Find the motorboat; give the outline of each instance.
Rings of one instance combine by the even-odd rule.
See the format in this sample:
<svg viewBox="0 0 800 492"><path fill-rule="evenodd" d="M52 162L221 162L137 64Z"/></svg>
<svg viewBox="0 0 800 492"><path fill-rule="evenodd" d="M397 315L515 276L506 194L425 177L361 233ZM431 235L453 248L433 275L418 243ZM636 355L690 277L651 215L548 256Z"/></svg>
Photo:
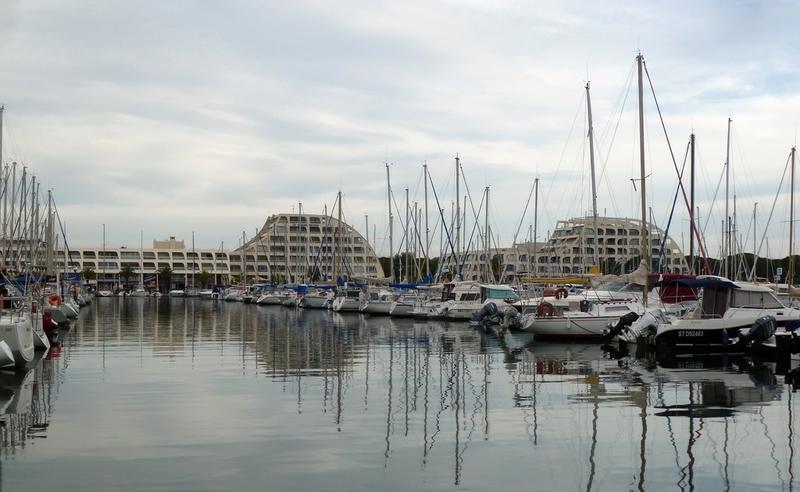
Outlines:
<svg viewBox="0 0 800 492"><path fill-rule="evenodd" d="M635 321L620 331L619 337L632 342L634 338L653 344L659 349L673 351L736 351L750 349L778 349L781 341L790 343L794 332L800 325L800 309L787 307L778 299L773 290L765 286L746 282L732 281L720 276L699 276L693 280L685 280L684 283L702 289L701 301L694 310L682 317L653 317Z"/></svg>
<svg viewBox="0 0 800 492"><path fill-rule="evenodd" d="M186 297L185 291L180 289L169 290L169 297Z"/></svg>
<svg viewBox="0 0 800 492"><path fill-rule="evenodd" d="M98 290L96 294L97 294L97 297L112 297L113 295L114 294L110 291L106 290Z"/></svg>
<svg viewBox="0 0 800 492"><path fill-rule="evenodd" d="M345 286L338 288L332 303L332 309L337 312L357 312L360 310L361 296L362 291L358 286L344 284Z"/></svg>
<svg viewBox="0 0 800 492"><path fill-rule="evenodd" d="M130 293L129 295L132 297L148 297L149 293L144 289L140 287L141 288L137 288Z"/></svg>
<svg viewBox="0 0 800 492"><path fill-rule="evenodd" d="M389 315L396 296L393 291L382 289L378 290L374 288L369 288L361 297L359 309L362 312L375 315Z"/></svg>
<svg viewBox="0 0 800 492"><path fill-rule="evenodd" d="M328 309L333 299L333 295L330 289L326 289L318 288L320 289L311 288L303 297L300 306L304 308L319 309Z"/></svg>
<svg viewBox="0 0 800 492"><path fill-rule="evenodd" d="M511 286L499 284L479 284L470 282L457 284L454 289L455 299L444 303L446 309L445 318L457 320L469 320L477 313L488 304L494 304L498 311L502 311L519 300L519 296Z"/></svg>

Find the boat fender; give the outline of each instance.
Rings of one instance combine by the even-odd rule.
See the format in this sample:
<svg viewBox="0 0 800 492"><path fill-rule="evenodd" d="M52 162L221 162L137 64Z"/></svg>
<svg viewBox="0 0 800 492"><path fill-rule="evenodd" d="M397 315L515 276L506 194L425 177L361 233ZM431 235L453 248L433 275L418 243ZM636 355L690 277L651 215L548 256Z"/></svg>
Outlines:
<svg viewBox="0 0 800 492"><path fill-rule="evenodd" d="M32 300L31 305L31 311L33 314L37 313L38 307L38 303L36 300Z"/></svg>
<svg viewBox="0 0 800 492"><path fill-rule="evenodd" d="M52 294L49 298L49 303L54 306L60 306L62 303L62 299L60 295L56 294Z"/></svg>
<svg viewBox="0 0 800 492"><path fill-rule="evenodd" d="M542 301L537 307L536 313L538 317L550 317L554 315L555 310L553 304L546 301Z"/></svg>
<svg viewBox="0 0 800 492"><path fill-rule="evenodd" d="M556 299L563 299L567 297L569 293L567 289L562 287L556 290L555 295Z"/></svg>

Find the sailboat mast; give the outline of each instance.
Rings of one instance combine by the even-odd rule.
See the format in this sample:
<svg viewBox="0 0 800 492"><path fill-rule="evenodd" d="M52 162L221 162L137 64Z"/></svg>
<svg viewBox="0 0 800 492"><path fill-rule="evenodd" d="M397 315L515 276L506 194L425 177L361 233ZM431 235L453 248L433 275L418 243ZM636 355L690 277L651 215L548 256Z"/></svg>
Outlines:
<svg viewBox="0 0 800 492"><path fill-rule="evenodd" d="M643 58L640 53L637 57L638 81L638 102L639 124L640 164L640 172L641 230L641 257L646 266L648 274L651 268L650 253L650 248L648 235L646 201L646 178L645 157L644 134L643 92ZM643 289L643 304L647 307L648 285L646 280Z"/></svg>
<svg viewBox="0 0 800 492"><path fill-rule="evenodd" d="M787 285L792 285L794 274L794 255L793 251L794 229L794 196L795 174L795 158L796 148L792 146L791 151L790 200L789 240L789 267L787 277Z"/></svg>
<svg viewBox="0 0 800 492"><path fill-rule="evenodd" d="M426 277L430 280L430 269L429 246L429 227L428 204L428 173L427 162L423 163L425 187L424 186L425 214L425 261Z"/></svg>
<svg viewBox="0 0 800 492"><path fill-rule="evenodd" d="M394 266L393 239L393 218L391 198L391 190L390 175L389 164L385 162L387 179L387 202L389 217L389 252L390 274L390 282L395 282Z"/></svg>
<svg viewBox="0 0 800 492"><path fill-rule="evenodd" d="M404 267L405 273L404 277L406 282L409 282L410 277L409 270L409 249L410 227L410 218L409 189L405 188L406 208L405 241L405 258Z"/></svg>
<svg viewBox="0 0 800 492"><path fill-rule="evenodd" d="M455 241L455 251L457 255L460 251L460 241L459 241L461 234L460 211L460 161L458 153L455 158L456 171L455 180L456 191L455 196L455 204L456 208L455 213L456 228ZM458 258L454 258L455 262L458 263Z"/></svg>
<svg viewBox="0 0 800 492"><path fill-rule="evenodd" d="M533 251L533 269L534 277L537 272L537 250L536 241L537 237L538 207L538 197L539 179L537 176L534 183L534 208L533 229L532 233Z"/></svg>
<svg viewBox="0 0 800 492"><path fill-rule="evenodd" d="M487 266L487 282L493 283L493 279L491 279L491 267L490 246L489 213L489 189L488 185L485 189L486 198L485 203L486 206L485 211L485 247Z"/></svg>
<svg viewBox="0 0 800 492"><path fill-rule="evenodd" d="M52 197L52 191L48 189L48 199L47 218L46 233L47 237L46 241L47 249L45 254L46 274L49 275L53 272L53 256L54 252L53 231Z"/></svg>
<svg viewBox="0 0 800 492"><path fill-rule="evenodd" d="M757 208L758 202L755 202L753 209L753 243L754 247L753 254L753 269L751 277L751 281L756 282L757 269L756 271L758 256L757 246L756 231L757 225L756 221L757 217Z"/></svg>
<svg viewBox="0 0 800 492"><path fill-rule="evenodd" d="M339 250L338 260L339 264L337 268L337 272L344 264L344 253L346 250L346 248L342 247L342 231L343 227L342 214L342 194L340 189L338 195L338 218L337 216L338 223L336 228L336 232L337 236L336 246Z"/></svg>
<svg viewBox="0 0 800 492"><path fill-rule="evenodd" d="M140 258L140 288L144 289L143 278L143 230L140 230L140 250L139 254Z"/></svg>
<svg viewBox="0 0 800 492"><path fill-rule="evenodd" d="M585 87L586 91L588 127L589 148L591 172L592 202L592 211L594 238L594 248L593 246L594 255L593 259L595 268L599 266L599 248L598 241L597 220L598 216L597 209L597 197L595 171L595 161L593 137L593 129L590 90L590 84L588 80Z"/></svg>
<svg viewBox="0 0 800 492"><path fill-rule="evenodd" d="M728 118L727 127L726 152L725 171L725 234L723 252L723 257L724 265L723 276L727 278L729 277L729 259L731 243L730 217L729 212L729 184L730 154L730 138L731 118Z"/></svg>
<svg viewBox="0 0 800 492"><path fill-rule="evenodd" d="M694 275L695 269L694 246L694 220L695 198L695 135L693 132L690 136L690 199L689 218L691 226L690 227L690 241L689 250L690 264L689 273Z"/></svg>

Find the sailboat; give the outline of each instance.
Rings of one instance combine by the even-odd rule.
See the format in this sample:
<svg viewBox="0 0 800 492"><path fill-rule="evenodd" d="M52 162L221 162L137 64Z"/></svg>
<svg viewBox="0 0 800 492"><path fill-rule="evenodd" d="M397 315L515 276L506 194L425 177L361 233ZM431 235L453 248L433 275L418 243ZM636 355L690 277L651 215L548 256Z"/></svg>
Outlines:
<svg viewBox="0 0 800 492"><path fill-rule="evenodd" d="M642 215L640 227L642 263L638 269L642 294L641 298L633 296L622 296L603 301L600 296L589 291L577 296L568 296L565 290L564 295L550 300L542 298L537 306L536 312L524 315L519 321L523 330L532 332L538 338L604 338L610 324L631 313L637 318L647 309L649 288L647 280L650 262L650 244L647 233L648 229L647 222L645 196L645 184L643 108L642 59L640 54L636 59L639 70L639 103L641 198ZM594 269L599 266L599 248L597 224L597 209L594 156L594 142L589 82L585 86L586 94L589 148L592 182Z"/></svg>

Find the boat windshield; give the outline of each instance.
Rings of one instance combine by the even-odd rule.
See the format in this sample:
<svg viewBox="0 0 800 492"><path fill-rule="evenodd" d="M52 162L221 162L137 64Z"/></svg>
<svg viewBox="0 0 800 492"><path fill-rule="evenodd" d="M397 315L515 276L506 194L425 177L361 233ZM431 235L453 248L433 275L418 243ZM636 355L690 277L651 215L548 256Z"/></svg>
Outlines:
<svg viewBox="0 0 800 492"><path fill-rule="evenodd" d="M519 296L515 291L508 289L498 289L488 288L486 294L489 299L519 300Z"/></svg>
<svg viewBox="0 0 800 492"><path fill-rule="evenodd" d="M744 308L771 309L769 308L784 308L783 304L770 292L762 291L749 291L736 289L732 291L731 307Z"/></svg>

